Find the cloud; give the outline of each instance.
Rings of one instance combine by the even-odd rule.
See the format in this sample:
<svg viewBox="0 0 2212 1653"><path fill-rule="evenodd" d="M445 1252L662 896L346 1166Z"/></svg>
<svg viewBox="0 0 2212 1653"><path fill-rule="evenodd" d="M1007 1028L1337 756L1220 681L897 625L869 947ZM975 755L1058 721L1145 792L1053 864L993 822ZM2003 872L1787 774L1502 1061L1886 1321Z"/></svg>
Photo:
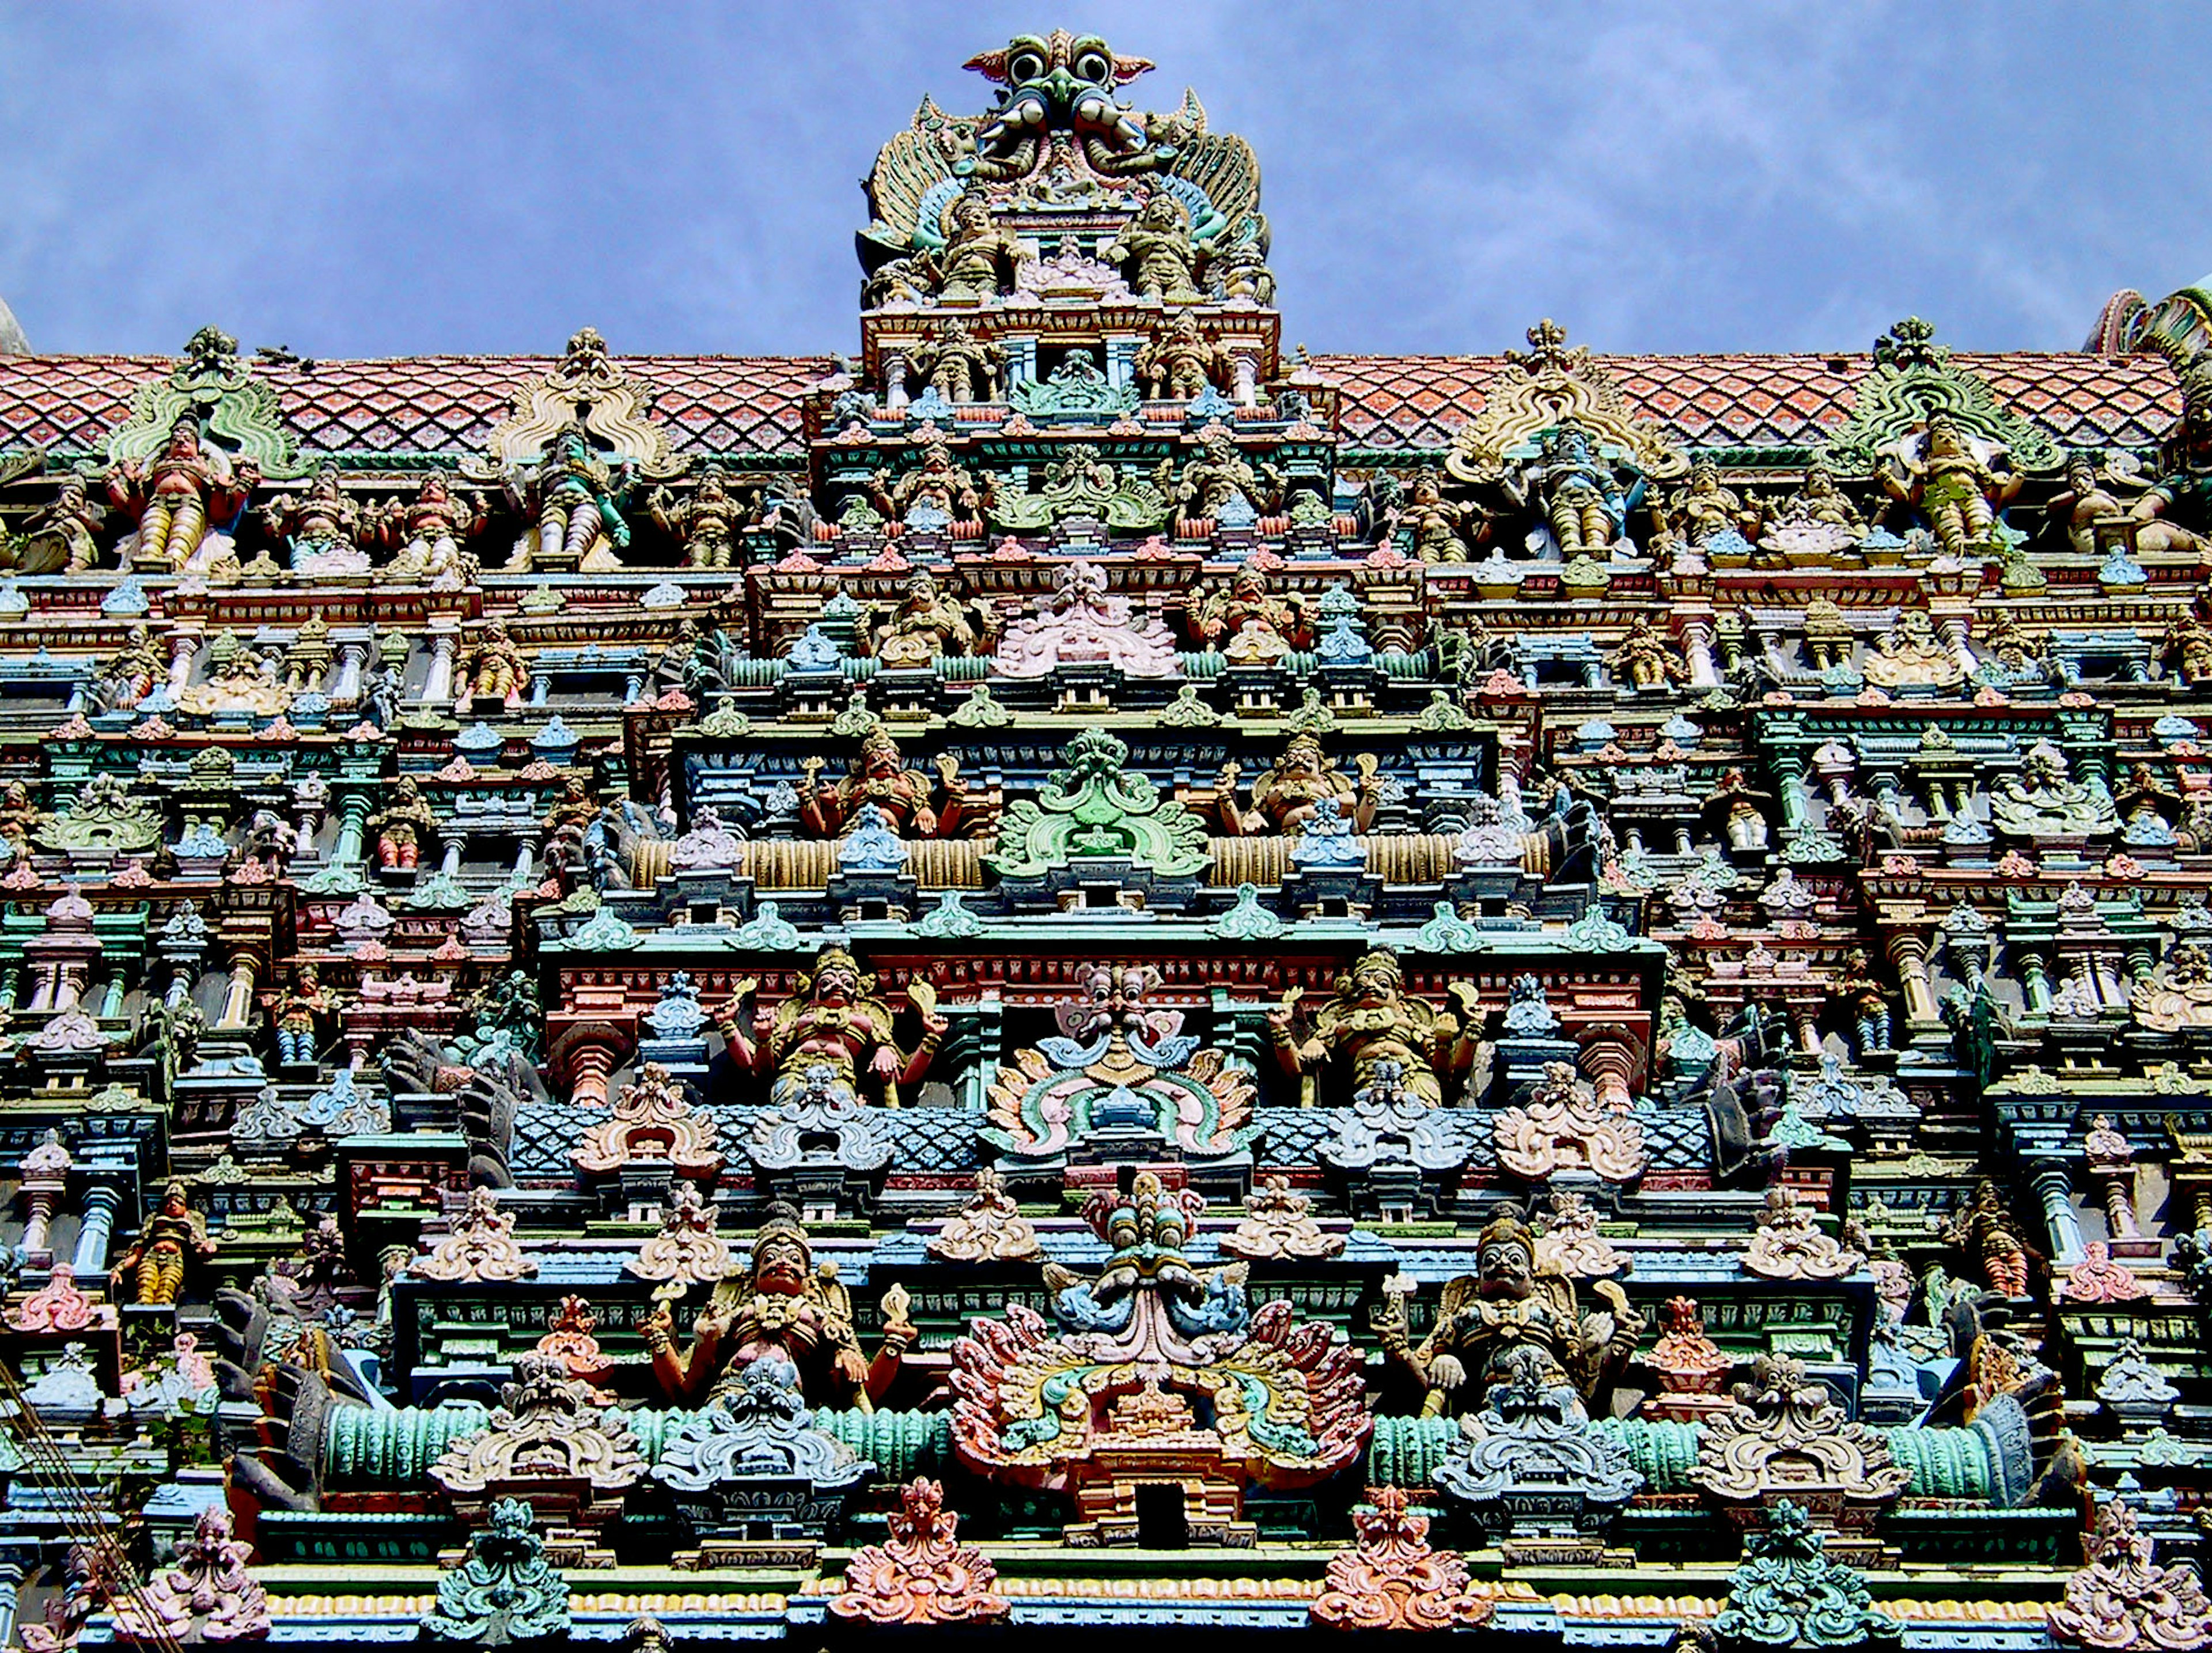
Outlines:
<svg viewBox="0 0 2212 1653"><path fill-rule="evenodd" d="M0 287L41 349L172 350L202 321L316 355L551 349L587 320L623 351L821 351L854 342L856 179L927 90L950 107L981 107L988 89L957 65L1014 32L1063 21L1159 63L1132 95L1159 107L1194 85L1218 125L1250 137L1261 157L1289 332L1322 349L1497 349L1544 313L1606 349L1862 349L1876 328L1914 311L1969 347L2069 347L2118 285L2166 292L2212 266L2212 184L2197 166L2212 119L2191 82L2212 31L2192 8L1859 5L1749 9L1715 20L1668 6L1470 7L1285 4L1059 4L1042 24L1033 4L539 6L397 3L374 8L295 3L82 5L0 11Z"/></svg>

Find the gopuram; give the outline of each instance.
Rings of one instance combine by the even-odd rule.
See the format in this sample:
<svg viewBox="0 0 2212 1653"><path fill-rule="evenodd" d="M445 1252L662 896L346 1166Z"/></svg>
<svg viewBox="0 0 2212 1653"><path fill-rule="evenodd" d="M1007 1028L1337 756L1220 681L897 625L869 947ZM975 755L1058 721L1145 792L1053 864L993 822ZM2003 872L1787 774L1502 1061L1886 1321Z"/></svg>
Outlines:
<svg viewBox="0 0 2212 1653"><path fill-rule="evenodd" d="M1075 1640L1327 1644L1347 1630L1654 1653L2196 1653L2212 1645L2202 1572L2212 1529L2212 392L2205 295L2117 299L2081 352L1966 354L1918 318L1838 356L1607 356L1547 319L1497 355L1376 357L1285 346L1255 156L1193 96L1146 113L1126 90L1151 64L1059 32L981 54L980 115L923 104L867 173L856 348L815 358L624 357L588 327L547 357L316 362L203 329L176 358L0 355L0 1628L31 1653L128 1646L586 1644L635 1653Z"/></svg>

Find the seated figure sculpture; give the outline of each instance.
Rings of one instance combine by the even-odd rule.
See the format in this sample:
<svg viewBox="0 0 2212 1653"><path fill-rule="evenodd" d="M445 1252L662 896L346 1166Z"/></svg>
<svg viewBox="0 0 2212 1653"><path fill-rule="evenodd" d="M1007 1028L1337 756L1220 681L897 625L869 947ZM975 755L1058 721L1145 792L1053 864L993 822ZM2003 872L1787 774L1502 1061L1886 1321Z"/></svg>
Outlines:
<svg viewBox="0 0 2212 1653"><path fill-rule="evenodd" d="M444 476L434 471L424 478L413 501L390 501L380 517L380 534L398 552L384 571L390 579L402 582L418 581L441 588L464 586L477 572L476 559L462 549L465 542L484 523L485 514L470 495L454 494Z"/></svg>
<svg viewBox="0 0 2212 1653"><path fill-rule="evenodd" d="M1300 992L1293 988L1268 1015L1271 1036L1282 1069L1294 1078L1334 1066L1345 1069L1344 1094L1353 1095L1377 1082L1382 1063L1396 1063L1403 1090L1431 1108L1443 1105L1443 1079L1463 1073L1473 1062L1478 1011L1475 990L1468 983L1452 983L1450 990L1462 1012L1441 1012L1404 990L1404 973L1395 953L1377 947L1364 954L1338 980L1334 995L1314 1016L1303 1037L1297 1030Z"/></svg>
<svg viewBox="0 0 2212 1653"><path fill-rule="evenodd" d="M874 655L885 670L927 670L938 657L966 657L977 652L978 629L964 606L943 593L933 574L920 570L908 578L900 602L887 616L873 607L863 611L860 629L870 637Z"/></svg>
<svg viewBox="0 0 2212 1653"><path fill-rule="evenodd" d="M1423 1415L1457 1415L1477 1410L1495 1383L1533 1381L1521 1364L1533 1350L1543 1364L1533 1380L1543 1387L1571 1386L1586 1406L1601 1401L1624 1370L1645 1326L1615 1281L1600 1281L1593 1287L1608 1306L1586 1314L1579 1309L1573 1281L1538 1262L1535 1236L1510 1209L1486 1225L1478 1243L1476 1276L1462 1276L1445 1284L1434 1328L1418 1346L1410 1342L1403 1297L1392 1297L1376 1318L1376 1335L1391 1358L1409 1370L1424 1388Z"/></svg>
<svg viewBox="0 0 2212 1653"><path fill-rule="evenodd" d="M875 976L863 974L850 951L833 945L818 954L813 970L799 977L797 992L777 1007L757 1009L748 1033L739 1014L742 1001L755 984L743 981L716 1018L732 1055L740 1067L773 1073L769 1100L775 1105L795 1104L812 1092L839 1101L858 1100L861 1084L880 1088L885 1106L898 1106L899 1086L917 1084L926 1073L949 1024L936 1012L934 993L925 981L910 982L906 995L921 1018L922 1036L912 1053L902 1049L895 1036L892 1009L875 994ZM813 1070L828 1069L827 1085Z"/></svg>
<svg viewBox="0 0 2212 1653"><path fill-rule="evenodd" d="M806 1401L817 1406L868 1412L889 1388L916 1332L904 1317L905 1295L895 1287L884 1295L884 1341L872 1361L865 1355L855 1331L850 1293L837 1279L835 1264L815 1265L807 1234L796 1210L781 1204L769 1206L747 1259L732 1265L696 1321L689 1350L677 1346L672 1311L664 1301L641 1325L655 1377L671 1401L690 1405L743 1387L746 1370L759 1360L780 1360L797 1370Z"/></svg>
<svg viewBox="0 0 2212 1653"><path fill-rule="evenodd" d="M942 753L937 763L940 783L934 789L922 772L904 768L902 752L892 737L878 727L867 735L848 775L832 783L817 784L821 760L808 759L799 817L809 832L823 838L848 836L860 824L865 810L872 805L899 837L910 839L966 837L986 823L983 813L970 802L966 784L958 777L957 759Z"/></svg>
<svg viewBox="0 0 2212 1653"><path fill-rule="evenodd" d="M1253 782L1249 807L1240 805L1237 798L1237 765L1225 765L1217 780L1214 804L1222 830L1225 836L1301 835L1324 799L1334 799L1358 833L1370 829L1380 799L1377 762L1364 753L1357 760L1358 781L1342 774L1314 737L1299 734L1290 740L1280 757Z"/></svg>
<svg viewBox="0 0 2212 1653"><path fill-rule="evenodd" d="M1248 562L1238 568L1224 593L1201 586L1194 592L1188 607L1188 629L1196 647L1217 649L1232 664L1272 665L1294 650L1312 647L1313 627L1305 600L1298 595L1279 596L1271 592L1266 571Z"/></svg>

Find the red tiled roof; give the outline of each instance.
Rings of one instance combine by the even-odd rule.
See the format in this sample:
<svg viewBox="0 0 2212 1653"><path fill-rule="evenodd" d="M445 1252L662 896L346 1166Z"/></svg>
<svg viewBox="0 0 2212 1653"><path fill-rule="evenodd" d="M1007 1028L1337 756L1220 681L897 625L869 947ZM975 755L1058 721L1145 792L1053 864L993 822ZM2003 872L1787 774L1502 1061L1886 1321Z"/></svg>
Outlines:
<svg viewBox="0 0 2212 1653"><path fill-rule="evenodd" d="M515 394L544 376L556 363L548 357L422 356L399 359L318 362L311 368L256 362L253 372L276 390L285 419L303 448L461 454L482 451L490 430L507 415ZM796 453L803 450L797 405L806 386L830 371L828 357L625 357L621 369L653 392L653 413L666 425L678 450ZM172 359L150 356L0 356L0 447L40 446L94 449L110 428L127 416L138 386L170 372Z"/></svg>
<svg viewBox="0 0 2212 1653"><path fill-rule="evenodd" d="M303 448L459 454L478 452L519 392L555 365L548 357L428 356L318 362L311 370L257 362L254 372L276 388L284 415ZM1807 445L1847 419L1868 356L1741 356L1599 357L1637 412L1660 423L1678 443L1697 446ZM2178 381L2163 357L2023 352L1954 357L1958 365L1986 377L2002 402L2069 446L2155 444L2180 410ZM622 370L653 391L653 413L669 427L678 450L797 454L802 448L797 406L806 387L830 371L829 357L623 357ZM1345 389L1345 439L1358 447L1442 447L1483 404L1483 388L1504 366L1500 356L1322 356L1313 364ZM0 449L29 445L90 450L128 414L137 387L169 372L170 358L149 356L0 356Z"/></svg>
<svg viewBox="0 0 2212 1653"><path fill-rule="evenodd" d="M1868 356L1733 355L1729 356L1617 356L1595 358L1638 413L1659 423L1679 444L1709 447L1808 446L1846 420L1855 400L1854 383L1872 364ZM2056 352L1954 356L1955 365L1987 379L2000 401L2067 446L2145 446L2160 441L2181 407L2179 385L2170 363L2153 355L2118 357ZM1483 389L1506 365L1500 356L1321 356L1313 359L1316 370L1341 384L1345 395L1343 433L1350 446L1376 447L1442 447L1484 404Z"/></svg>

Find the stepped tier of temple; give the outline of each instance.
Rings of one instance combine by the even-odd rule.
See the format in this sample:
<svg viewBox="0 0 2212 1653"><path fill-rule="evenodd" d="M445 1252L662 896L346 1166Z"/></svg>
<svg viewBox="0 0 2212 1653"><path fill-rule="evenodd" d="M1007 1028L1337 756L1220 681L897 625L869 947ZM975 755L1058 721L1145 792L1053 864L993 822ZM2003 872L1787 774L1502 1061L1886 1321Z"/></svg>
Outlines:
<svg viewBox="0 0 2212 1653"><path fill-rule="evenodd" d="M1122 90L1152 65L1057 32L978 56L992 106L957 117L926 100L869 171L856 345L810 358L627 357L588 327L546 356L316 362L203 329L177 357L0 355L0 1602L27 1653L210 1642L843 1647L901 1638L1468 1636L1518 1648L2194 1653L2212 1644L2202 1588L2212 1470L2212 374L2185 349L2196 309L2116 301L2085 351L1970 355L1908 317L1858 355L1601 355L1547 319L1495 356L1358 356L1285 343L1255 158L1191 96L1147 113Z"/></svg>

